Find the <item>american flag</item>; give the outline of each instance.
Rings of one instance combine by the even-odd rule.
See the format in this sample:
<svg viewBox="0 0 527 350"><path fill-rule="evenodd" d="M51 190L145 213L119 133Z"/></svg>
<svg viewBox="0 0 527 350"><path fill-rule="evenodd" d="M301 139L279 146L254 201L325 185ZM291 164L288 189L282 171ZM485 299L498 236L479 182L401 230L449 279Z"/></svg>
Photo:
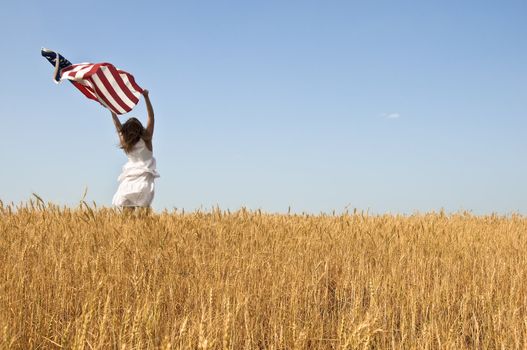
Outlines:
<svg viewBox="0 0 527 350"><path fill-rule="evenodd" d="M57 83L61 80L68 80L84 94L87 98L97 101L116 114L122 114L130 112L138 102L143 90L135 81L132 75L115 67L109 63L88 63L72 64L61 55L51 50L46 49L42 49L42 54L55 68L54 79Z"/></svg>

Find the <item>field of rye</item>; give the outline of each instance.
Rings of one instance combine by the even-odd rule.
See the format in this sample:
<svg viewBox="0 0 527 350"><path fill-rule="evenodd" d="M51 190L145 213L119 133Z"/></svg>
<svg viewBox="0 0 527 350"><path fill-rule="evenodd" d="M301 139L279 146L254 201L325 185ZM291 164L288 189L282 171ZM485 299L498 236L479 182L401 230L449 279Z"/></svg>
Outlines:
<svg viewBox="0 0 527 350"><path fill-rule="evenodd" d="M447 215L443 213L418 214L406 216L370 215L361 212L327 215L270 214L249 210L229 211L141 213L125 214L83 203L77 208L66 208L44 203L38 199L19 206L0 204L0 349L420 349L521 349L527 347L527 218L519 215L497 216L476 216L466 213Z"/></svg>

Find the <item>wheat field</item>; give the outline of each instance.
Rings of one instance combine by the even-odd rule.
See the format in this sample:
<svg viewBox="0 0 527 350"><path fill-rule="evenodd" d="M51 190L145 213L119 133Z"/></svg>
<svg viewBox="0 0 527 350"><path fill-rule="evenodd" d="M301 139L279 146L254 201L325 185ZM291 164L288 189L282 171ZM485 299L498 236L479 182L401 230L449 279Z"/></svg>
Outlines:
<svg viewBox="0 0 527 350"><path fill-rule="evenodd" d="M15 349L521 349L527 347L527 218L519 215L508 216L434 213L403 216L372 215L362 212L327 215L271 214L243 209L235 212L216 209L204 212L122 213L83 202L76 208L67 208L45 203L38 199L19 205L0 204L0 349Z"/></svg>

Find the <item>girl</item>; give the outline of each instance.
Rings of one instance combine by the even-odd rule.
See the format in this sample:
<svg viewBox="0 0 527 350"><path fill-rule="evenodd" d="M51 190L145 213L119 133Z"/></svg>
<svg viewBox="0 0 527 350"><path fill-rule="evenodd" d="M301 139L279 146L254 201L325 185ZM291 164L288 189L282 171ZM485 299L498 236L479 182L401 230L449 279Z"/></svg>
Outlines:
<svg viewBox="0 0 527 350"><path fill-rule="evenodd" d="M118 179L120 183L112 201L113 205L133 210L136 207L150 207L152 201L154 196L154 179L160 176L156 170L156 161L153 155L153 150L152 141L154 129L154 112L149 98L149 94L148 90L144 90L143 95L146 103L148 116L146 129L137 118L131 117L122 126L117 116L112 111L112 118L120 138L120 148L122 148L128 157L128 162L123 166L121 174Z"/></svg>

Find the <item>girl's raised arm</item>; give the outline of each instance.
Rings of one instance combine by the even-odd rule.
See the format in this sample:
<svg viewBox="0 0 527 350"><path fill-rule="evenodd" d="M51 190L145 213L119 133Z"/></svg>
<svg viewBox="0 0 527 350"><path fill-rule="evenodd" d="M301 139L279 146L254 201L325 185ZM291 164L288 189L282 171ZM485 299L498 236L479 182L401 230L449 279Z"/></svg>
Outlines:
<svg viewBox="0 0 527 350"><path fill-rule="evenodd" d="M154 129L154 113L153 108L151 102L149 98L149 91L145 89L143 92L143 94L146 104L148 117L147 118L147 125L146 129L151 139L153 137Z"/></svg>
<svg viewBox="0 0 527 350"><path fill-rule="evenodd" d="M115 126L118 133L120 133L122 128L121 122L119 120L117 116L114 112L111 112L112 118Z"/></svg>

